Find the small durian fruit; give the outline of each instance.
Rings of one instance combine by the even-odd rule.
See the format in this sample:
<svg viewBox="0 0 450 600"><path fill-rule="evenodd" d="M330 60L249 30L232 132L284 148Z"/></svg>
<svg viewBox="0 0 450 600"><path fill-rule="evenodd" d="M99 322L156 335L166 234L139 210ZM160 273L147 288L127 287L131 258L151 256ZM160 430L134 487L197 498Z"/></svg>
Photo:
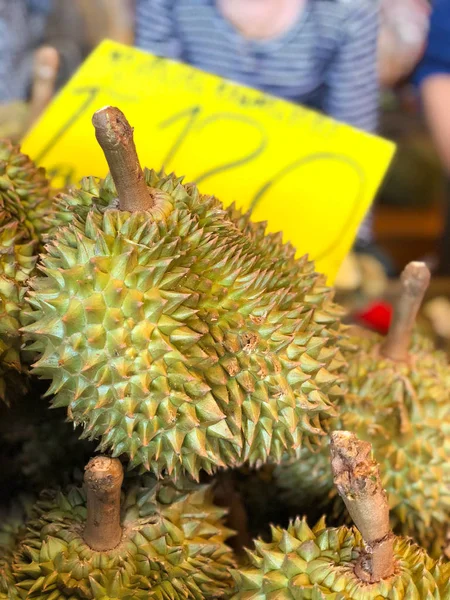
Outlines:
<svg viewBox="0 0 450 600"><path fill-rule="evenodd" d="M341 349L348 341L340 323L341 310L332 303L332 293L306 257L296 259L293 247L283 244L280 235L264 235L264 226L250 224L248 218L233 209L226 211L215 197L201 196L194 185L183 186L175 176L163 177L141 169L128 122L119 110L109 107L96 112L92 121L113 175L103 183L88 178L79 191L60 199L58 220L66 225L56 227L42 257L42 276L33 279L25 332L39 358L32 372L52 382L48 394L55 394L53 405L68 407L68 417L85 428L85 437L100 439L100 450L111 449L114 456L127 454L133 466L176 476L185 471L197 479L201 469L211 473L221 467L279 461L285 452L295 456L305 439L315 444L324 434L323 420L336 414L334 402L342 393L344 363Z"/></svg>
<svg viewBox="0 0 450 600"><path fill-rule="evenodd" d="M7 216L1 220L7 222L14 221L18 223L18 227L25 241L31 240L40 243L49 226L48 221L52 208L52 190L44 169L36 166L30 158L21 152L19 146L15 145L8 140L0 140L0 213Z"/></svg>
<svg viewBox="0 0 450 600"><path fill-rule="evenodd" d="M411 536L435 556L441 553L450 513L450 370L445 353L434 350L431 342L413 331L416 316L429 283L430 274L424 263L410 263L401 275L402 291L388 336L384 339L376 334L356 336L351 341L360 348L358 354L348 355L348 392L338 418L333 423L334 429L350 429L363 439L372 441L377 458L380 462L383 484L389 495L392 525L397 533ZM324 503L335 495L325 442L319 454L314 454L304 447L299 460L291 461L279 468L276 474L277 484L285 491L280 495L290 504L295 504L296 491L300 485L309 504L319 504L325 509ZM342 503L338 499L333 508L326 509L337 516L344 514Z"/></svg>
<svg viewBox="0 0 450 600"><path fill-rule="evenodd" d="M14 499L9 509L0 511L0 600L16 600L18 597L14 590L14 583L11 571L12 554L14 549L25 532L25 523L30 518L35 497L27 495L22 495Z"/></svg>
<svg viewBox="0 0 450 600"><path fill-rule="evenodd" d="M20 316L29 279L33 274L37 257L38 247L46 228L45 220L50 210L50 188L43 169L38 169L30 159L20 152L19 148L7 140L0 140L0 399L7 403L14 397L23 393L26 389L24 358L21 354Z"/></svg>
<svg viewBox="0 0 450 600"><path fill-rule="evenodd" d="M71 488L67 493L55 492L44 494L34 507L33 514L6 561L7 570L0 571L0 590L13 593L11 598L49 600L111 600L115 599L146 600L219 598L225 595L231 584L230 570L234 565L232 553L225 541L232 533L222 523L225 511L212 505L209 486L192 486L186 493L170 481L158 481L147 476L144 482L137 480L121 495L123 472L120 460L99 456L88 462L85 474L85 489Z"/></svg>
<svg viewBox="0 0 450 600"><path fill-rule="evenodd" d="M10 506L6 508L2 507L0 511L0 547L2 552L6 549L13 549L27 520L30 518L36 499L35 495L25 494L20 494L11 501Z"/></svg>
<svg viewBox="0 0 450 600"><path fill-rule="evenodd" d="M26 370L21 352L22 341L20 331L21 324L20 315L24 305L24 298L27 288L27 282L33 273L37 258L35 254L36 247L34 242L26 239L26 233L17 221L9 219L7 214L0 209L0 399L8 404L17 396L22 394L27 390L25 375Z"/></svg>
<svg viewBox="0 0 450 600"><path fill-rule="evenodd" d="M268 544L258 540L254 551L249 551L250 566L234 571L235 587L234 600L266 599L293 600L318 600L328 598L343 600L396 600L400 598L409 600L448 599L448 572L445 565L439 565L421 548L405 538L395 537L390 529L388 499L381 483L378 466L371 456L371 445L356 438L351 432L334 432L331 437L332 466L335 483L357 528L327 528L323 519L311 530L305 521L298 518L285 530L277 527L272 527L272 539Z"/></svg>
<svg viewBox="0 0 450 600"><path fill-rule="evenodd" d="M434 570L434 575L439 584L440 595L443 600L448 600L450 597L450 563L447 559L443 559L439 561Z"/></svg>

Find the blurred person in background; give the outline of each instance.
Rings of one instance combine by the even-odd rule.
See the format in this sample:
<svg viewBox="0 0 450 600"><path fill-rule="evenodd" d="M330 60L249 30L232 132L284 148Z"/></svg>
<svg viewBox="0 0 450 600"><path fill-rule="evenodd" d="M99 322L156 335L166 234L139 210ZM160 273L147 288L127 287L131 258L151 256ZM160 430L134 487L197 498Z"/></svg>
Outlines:
<svg viewBox="0 0 450 600"><path fill-rule="evenodd" d="M71 75L84 58L82 46L84 28L75 2L67 0L0 0L0 137L7 137L18 142L38 118L51 100L55 92Z"/></svg>
<svg viewBox="0 0 450 600"><path fill-rule="evenodd" d="M388 89L393 88L407 80L422 57L424 52L429 28L430 6L428 0L381 0L380 9L380 28L378 42L378 71L381 88Z"/></svg>
<svg viewBox="0 0 450 600"><path fill-rule="evenodd" d="M415 73L414 80L419 89L425 115L439 155L444 168L450 180L450 0L434 0L430 23L427 45L424 56ZM442 244L440 266L439 270L440 274L450 276L450 192L447 204L447 211L446 224Z"/></svg>
<svg viewBox="0 0 450 600"><path fill-rule="evenodd" d="M379 103L379 84L377 70L377 51L379 18L378 3L373 0L136 0L136 45L154 54L182 61L206 71L323 112L335 119L369 132L376 131ZM360 229L357 243L367 251L374 244L370 216Z"/></svg>
<svg viewBox="0 0 450 600"><path fill-rule="evenodd" d="M92 49L105 37L129 44L133 43L133 11L132 0L0 0L0 136L19 140L47 106L55 92L66 82Z"/></svg>
<svg viewBox="0 0 450 600"><path fill-rule="evenodd" d="M51 8L51 0L0 0L0 103L25 99L29 93L29 89L32 78L33 64L33 52L43 42L47 19Z"/></svg>
<svg viewBox="0 0 450 600"><path fill-rule="evenodd" d="M428 123L446 172L450 175L450 0L434 0L427 46L425 54L414 75L414 79L419 88L425 114Z"/></svg>

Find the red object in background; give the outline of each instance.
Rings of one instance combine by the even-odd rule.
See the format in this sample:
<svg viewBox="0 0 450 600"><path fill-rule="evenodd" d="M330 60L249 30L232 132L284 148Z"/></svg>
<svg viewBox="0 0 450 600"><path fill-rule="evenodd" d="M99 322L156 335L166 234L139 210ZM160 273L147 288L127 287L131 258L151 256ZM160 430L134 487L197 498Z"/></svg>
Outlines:
<svg viewBox="0 0 450 600"><path fill-rule="evenodd" d="M355 316L359 323L376 331L381 334L386 335L388 332L392 317L393 312L392 305L380 301L370 304L367 308L362 311L358 312Z"/></svg>

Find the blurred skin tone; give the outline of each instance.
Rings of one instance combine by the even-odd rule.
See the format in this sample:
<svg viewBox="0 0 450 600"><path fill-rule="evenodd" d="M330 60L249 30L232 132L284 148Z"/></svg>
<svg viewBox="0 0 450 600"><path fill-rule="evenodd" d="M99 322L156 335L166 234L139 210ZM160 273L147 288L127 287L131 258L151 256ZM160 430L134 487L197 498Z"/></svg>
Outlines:
<svg viewBox="0 0 450 600"><path fill-rule="evenodd" d="M443 165L450 176L450 114L449 110L450 102L450 74L437 74L427 77L421 86L421 93L426 117Z"/></svg>
<svg viewBox="0 0 450 600"><path fill-rule="evenodd" d="M380 8L380 26L378 46L378 66L380 83L384 87L389 88L410 75L422 57L425 47L430 9L428 3L424 0L382 0Z"/></svg>
<svg viewBox="0 0 450 600"><path fill-rule="evenodd" d="M216 0L218 8L224 17L245 37L249 39L260 40L275 38L284 34L299 17L305 5L308 0ZM411 72L420 58L422 48L411 47L402 43L393 24L384 18L380 29L379 50L379 77L382 87L391 87ZM382 8L382 17L386 10Z"/></svg>
<svg viewBox="0 0 450 600"><path fill-rule="evenodd" d="M223 16L245 37L251 39L259 40L275 38L288 31L293 24L300 15L307 0L217 0L218 7Z"/></svg>
<svg viewBox="0 0 450 600"><path fill-rule="evenodd" d="M378 70L380 83L382 87L387 88L394 86L401 80L409 75L417 64L421 57L423 51L422 47L410 49L408 46L404 47L400 42L394 31L387 27L381 26L380 31L378 50Z"/></svg>

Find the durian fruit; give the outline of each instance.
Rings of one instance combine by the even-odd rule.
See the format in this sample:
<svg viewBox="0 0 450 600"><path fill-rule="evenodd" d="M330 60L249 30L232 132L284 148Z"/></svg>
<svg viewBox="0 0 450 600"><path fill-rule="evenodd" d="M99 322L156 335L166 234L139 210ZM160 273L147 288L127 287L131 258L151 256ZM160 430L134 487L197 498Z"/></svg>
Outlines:
<svg viewBox="0 0 450 600"><path fill-rule="evenodd" d="M33 273L37 257L38 245L47 227L45 222L50 210L50 196L49 183L42 169L38 169L28 157L21 153L18 147L6 140L0 140L0 399L9 403L10 399L24 392L26 387L22 374L25 370L21 356L20 313L23 305L27 282Z"/></svg>
<svg viewBox="0 0 450 600"><path fill-rule="evenodd" d="M28 521L7 562L8 573L0 576L0 589L5 589L20 600L111 600L115 599L150 600L219 598L224 596L231 584L230 568L234 566L232 552L224 543L232 532L223 526L224 511L211 504L211 490L206 486L196 486L186 493L170 481L159 482L147 476L143 481L136 480L121 497L123 470L119 460L100 456L90 461L85 472L85 489L71 488L67 493L51 492L43 495L34 508L32 518Z"/></svg>
<svg viewBox="0 0 450 600"><path fill-rule="evenodd" d="M358 529L344 527L326 528L324 518L311 530L305 520L296 519L286 530L273 526L271 542L257 541L255 550L248 552L251 565L233 573L236 582L234 600L267 599L317 600L328 597L343 600L397 600L448 599L448 572L445 565L437 564L424 550L407 539L394 536L390 530L388 501L380 480L378 467L371 457L370 443L358 440L355 435L348 432L335 432L331 438L332 466L336 485Z"/></svg>
<svg viewBox="0 0 450 600"><path fill-rule="evenodd" d="M30 158L21 152L19 147L8 140L0 140L0 212L3 222L17 222L19 231L23 234L23 240L42 241L42 237L49 228L49 216L52 210L52 190L43 168L38 168Z"/></svg>
<svg viewBox="0 0 450 600"><path fill-rule="evenodd" d="M348 343L340 322L341 310L332 303L332 294L306 257L296 260L294 248L283 244L280 235L264 235L264 226L252 225L245 216L235 217L215 197L201 196L195 186L184 186L173 176L158 178L154 172L141 172L132 137L132 131L121 112L109 107L93 115L97 136L105 152L117 190L109 205L111 180L102 184L88 179L80 191L73 193L71 222L55 231L42 258L41 277L33 279L24 331L40 357L32 369L35 374L52 382L48 393L55 394L53 406L67 406L69 419L84 426L88 438L100 438L100 450L111 449L115 457L127 453L133 467L138 465L159 475L166 472L175 476L184 471L197 478L201 469L211 473L221 467L279 461L284 453L295 454L305 440L314 444L323 434L322 420L336 414L334 402L342 393L344 363L340 349Z"/></svg>
<svg viewBox="0 0 450 600"><path fill-rule="evenodd" d="M23 495L18 495L8 508L0 510L0 546L2 549L9 548L13 548L27 519L30 517L35 500L35 496Z"/></svg>
<svg viewBox="0 0 450 600"><path fill-rule="evenodd" d="M442 599L448 600L450 597L450 563L447 559L443 559L439 561L434 571L435 577L439 583L440 594Z"/></svg>
<svg viewBox="0 0 450 600"><path fill-rule="evenodd" d="M35 497L24 495L17 497L8 509L0 511L0 600L14 600L19 597L15 594L14 587L14 583L11 571L12 553L18 541L24 533L24 527L27 520L31 515L32 507L35 501Z"/></svg>
<svg viewBox="0 0 450 600"><path fill-rule="evenodd" d="M24 369L21 358L20 313L23 306L26 289L26 283L33 272L36 261L33 242L24 240L18 222L8 220L6 214L0 210L0 399L7 403L18 394L22 394L27 389L23 377Z"/></svg>
<svg viewBox="0 0 450 600"><path fill-rule="evenodd" d="M450 513L450 371L445 354L433 350L432 343L420 335L411 335L416 314L429 281L429 272L425 265L411 262L402 275L403 292L398 304L388 337L384 340L375 334L356 337L352 340L359 349L358 354L348 356L349 391L339 417L332 425L338 429L352 429L363 439L371 439L381 465L382 479L390 500L392 525L397 532L411 536L435 555L441 553ZM303 499L310 505L318 504L323 511L325 502L335 495L325 442L319 454L313 454L307 448L303 449L300 459L289 461L278 469L276 475L277 483L285 491L280 495L290 504L295 504L296 491L300 485L304 492ZM342 503L338 501L330 511L336 516L343 513Z"/></svg>

